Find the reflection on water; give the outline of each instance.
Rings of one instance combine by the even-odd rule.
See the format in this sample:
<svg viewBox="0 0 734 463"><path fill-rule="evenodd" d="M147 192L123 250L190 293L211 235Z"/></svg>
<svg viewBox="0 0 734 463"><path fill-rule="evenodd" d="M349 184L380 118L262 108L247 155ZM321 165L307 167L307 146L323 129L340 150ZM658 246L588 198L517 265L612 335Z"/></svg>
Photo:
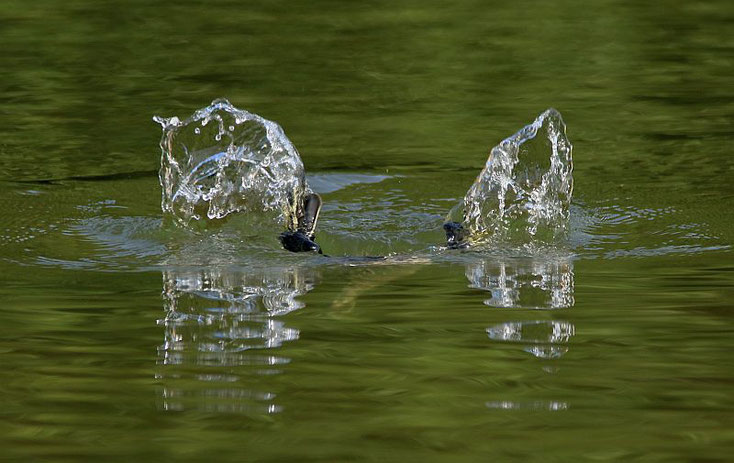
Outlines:
<svg viewBox="0 0 734 463"><path fill-rule="evenodd" d="M490 401L485 404L488 408L494 409L515 410L519 409L558 411L567 410L569 407L568 403L556 401L537 401L525 403L509 401Z"/></svg>
<svg viewBox="0 0 734 463"><path fill-rule="evenodd" d="M553 321L532 321L528 322L509 322L493 326L487 329L487 333L490 339L497 341L510 342L519 342L525 345L524 350L538 358L549 359L559 358L568 351L567 343L575 333L575 326L569 322Z"/></svg>
<svg viewBox="0 0 734 463"><path fill-rule="evenodd" d="M158 322L165 327L164 342L159 348L159 370L157 375L162 384L160 408L167 410L197 409L207 411L255 413L276 413L281 409L275 402L276 394L252 386L253 379L265 375L279 374L283 365L289 364L290 359L271 350L298 339L299 331L289 327L277 317L305 307L297 298L313 289L317 277L313 269L294 267L241 269L212 268L193 270L168 270L163 273L163 295L166 317Z"/></svg>
<svg viewBox="0 0 734 463"><path fill-rule="evenodd" d="M466 268L466 275L471 287L491 292L491 298L485 300L485 304L492 307L514 308L550 309L568 308L574 306L574 282L573 265L569 257L546 257L537 259L489 258L470 263Z"/></svg>
<svg viewBox="0 0 734 463"><path fill-rule="evenodd" d="M467 264L465 273L472 287L490 292L492 297L484 301L486 305L499 308L546 310L569 308L574 305L574 279L573 266L570 256L544 256L540 258L515 259L503 258L484 259ZM517 343L524 345L523 349L537 358L548 359L559 358L568 351L567 343L575 335L575 327L571 322L554 320L546 321L534 320L530 321L509 321L486 328L489 338L495 341Z"/></svg>
<svg viewBox="0 0 734 463"><path fill-rule="evenodd" d="M574 277L573 264L570 256L537 256L530 258L487 258L467 264L465 274L472 287L490 292L492 296L483 303L501 309L513 309L513 317L519 314L517 309L530 309L537 315L537 310L552 311L574 307ZM549 361L559 359L569 351L568 345L576 330L574 323L558 320L535 320L514 320L489 326L486 330L489 339L495 342L521 345L523 350L538 359ZM564 411L570 407L566 401L547 400L515 401L503 399L485 402L485 406L491 409L510 410ZM542 369L551 375L557 371L546 362Z"/></svg>

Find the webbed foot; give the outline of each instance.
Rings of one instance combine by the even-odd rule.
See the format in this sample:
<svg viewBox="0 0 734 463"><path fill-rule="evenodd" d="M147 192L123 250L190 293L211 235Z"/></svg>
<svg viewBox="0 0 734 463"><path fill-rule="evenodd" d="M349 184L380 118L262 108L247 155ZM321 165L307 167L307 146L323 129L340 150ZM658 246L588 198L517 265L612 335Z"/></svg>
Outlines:
<svg viewBox="0 0 734 463"><path fill-rule="evenodd" d="M468 243L464 241L466 234L465 230L462 224L458 222L448 222L443 225L443 227L446 233L447 246L452 249L457 249L466 248L468 245Z"/></svg>
<svg viewBox="0 0 734 463"><path fill-rule="evenodd" d="M317 252L322 255L321 247L310 237L305 233L301 231L287 231L279 234L279 239L285 249L292 252Z"/></svg>

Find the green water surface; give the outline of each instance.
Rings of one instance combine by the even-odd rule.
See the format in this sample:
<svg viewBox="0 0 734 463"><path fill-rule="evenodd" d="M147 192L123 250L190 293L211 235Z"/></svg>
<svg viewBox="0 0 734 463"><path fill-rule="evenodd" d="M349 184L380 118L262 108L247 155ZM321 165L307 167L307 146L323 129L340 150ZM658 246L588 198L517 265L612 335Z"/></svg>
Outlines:
<svg viewBox="0 0 734 463"><path fill-rule="evenodd" d="M0 461L221 461L559 461L726 462L734 459L734 325L734 156L734 3L725 0L648 2L563 0L551 2L429 1L194 2L3 0L0 15ZM196 235L162 223L158 177L160 129L151 116L185 116L219 97L280 123L300 152L313 187L325 198L318 239L333 258L289 254L279 249L275 236L241 236L236 220ZM489 149L552 106L562 111L574 149L575 185L569 242L532 257L503 252L449 252L439 249L443 216L463 195L485 162ZM386 260L358 259L359 255L392 255Z"/></svg>

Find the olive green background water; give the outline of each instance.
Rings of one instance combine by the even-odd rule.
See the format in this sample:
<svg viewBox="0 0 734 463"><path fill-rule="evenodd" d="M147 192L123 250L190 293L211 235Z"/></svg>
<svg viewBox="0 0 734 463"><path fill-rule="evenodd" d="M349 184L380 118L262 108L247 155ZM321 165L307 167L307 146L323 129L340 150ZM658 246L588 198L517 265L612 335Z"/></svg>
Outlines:
<svg viewBox="0 0 734 463"><path fill-rule="evenodd" d="M732 335L734 184L734 4L726 1L388 2L170 2L4 1L0 12L0 461L91 461L731 461L734 442ZM219 97L282 124L326 200L319 235L331 261L278 251L275 236L238 236L236 222L195 236L161 222L157 114L185 116ZM448 253L440 250L442 216L462 196L487 159L487 150L552 105L563 113L575 154L575 187L570 240L551 257L519 258L509 253ZM266 288L286 299L287 314L268 314L261 298L247 304L241 294ZM389 253L395 258L378 264L342 257ZM565 308L550 310L553 288L566 300Z"/></svg>

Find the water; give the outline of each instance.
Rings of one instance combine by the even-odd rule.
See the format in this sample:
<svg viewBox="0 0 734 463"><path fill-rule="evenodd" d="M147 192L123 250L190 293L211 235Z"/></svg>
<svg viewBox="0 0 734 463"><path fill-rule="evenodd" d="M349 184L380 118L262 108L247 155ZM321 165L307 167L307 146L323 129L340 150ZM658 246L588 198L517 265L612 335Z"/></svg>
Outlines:
<svg viewBox="0 0 734 463"><path fill-rule="evenodd" d="M3 2L1 27L0 252L1 457L8 461L282 461L411 460L436 461L729 461L734 442L731 397L732 201L732 26L734 10L728 2L670 2L664 6L601 1L593 9L574 1L527 5L440 2L265 4L160 5L134 1L122 8L85 1L70 2ZM149 119L154 115L188 115L219 96L281 125L298 151L306 172L305 184L324 198L316 239L331 257L285 253L276 239L284 224L252 234L241 214L231 214L212 227L174 226L161 212L159 127ZM529 250L515 245L445 251L442 224L448 211L460 202L487 161L488 151L551 106L561 111L573 147L573 197L562 242Z"/></svg>
<svg viewBox="0 0 734 463"><path fill-rule="evenodd" d="M573 186L572 146L566 136L566 128L559 111L551 108L537 117L535 121L493 148L485 166L459 205L454 208L462 213L453 220L466 224L473 242L489 234L493 245L500 244L505 241L520 241L528 244L547 241L560 241L566 237Z"/></svg>
<svg viewBox="0 0 734 463"><path fill-rule="evenodd" d="M154 117L155 121L161 124L163 131L160 145L162 150L161 167L159 175L162 189L162 209L164 214L170 214L184 227L192 220L221 219L237 212L244 214L251 220L273 210L278 221L287 228L296 229L301 205L307 189L303 164L298 153L279 125L233 106L226 99L219 99L182 121L177 117L168 118Z"/></svg>

